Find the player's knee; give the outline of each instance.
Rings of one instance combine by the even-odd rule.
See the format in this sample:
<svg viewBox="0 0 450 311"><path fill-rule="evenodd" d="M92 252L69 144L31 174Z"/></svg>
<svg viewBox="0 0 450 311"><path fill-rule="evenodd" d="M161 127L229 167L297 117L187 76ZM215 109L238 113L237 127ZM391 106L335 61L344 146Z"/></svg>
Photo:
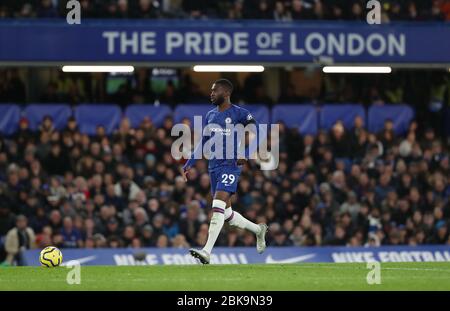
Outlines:
<svg viewBox="0 0 450 311"><path fill-rule="evenodd" d="M226 202L222 200L216 199L214 199L212 203L212 207L213 213L219 213L224 214L224 213L226 206Z"/></svg>
<svg viewBox="0 0 450 311"><path fill-rule="evenodd" d="M225 205L227 201L229 201L230 196L228 192L222 191L217 191L215 194L213 203L215 200L219 200L225 202Z"/></svg>
<svg viewBox="0 0 450 311"><path fill-rule="evenodd" d="M219 200L213 200L213 209L212 207L213 214L211 218L210 224L213 225L217 225L222 226L224 222L224 213L226 205L227 204L223 201ZM210 231L212 230L212 226L210 226Z"/></svg>

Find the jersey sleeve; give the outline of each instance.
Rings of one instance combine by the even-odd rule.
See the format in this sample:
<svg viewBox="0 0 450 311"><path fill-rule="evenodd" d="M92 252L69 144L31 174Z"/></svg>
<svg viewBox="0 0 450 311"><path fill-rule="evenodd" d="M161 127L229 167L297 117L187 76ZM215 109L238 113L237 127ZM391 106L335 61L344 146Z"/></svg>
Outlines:
<svg viewBox="0 0 450 311"><path fill-rule="evenodd" d="M241 108L241 112L240 123L245 126L253 124L255 126L251 126L250 129L255 135L255 136L249 143L246 147L244 153L245 151L244 158L248 159L257 151L259 147L266 138L267 134L265 128L265 126L261 126L253 116L247 109Z"/></svg>
<svg viewBox="0 0 450 311"><path fill-rule="evenodd" d="M257 124L257 123L253 116L247 109L241 108L240 111L240 123L244 125L245 126L249 124Z"/></svg>

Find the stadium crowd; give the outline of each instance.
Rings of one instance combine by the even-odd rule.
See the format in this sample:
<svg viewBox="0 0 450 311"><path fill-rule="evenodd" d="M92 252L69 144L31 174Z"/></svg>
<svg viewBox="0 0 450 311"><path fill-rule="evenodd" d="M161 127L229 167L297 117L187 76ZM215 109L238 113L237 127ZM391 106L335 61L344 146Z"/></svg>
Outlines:
<svg viewBox="0 0 450 311"><path fill-rule="evenodd" d="M217 18L234 20L249 19L261 19L285 21L298 20L366 20L366 5L368 1L360 0L288 0L284 1L268 0L219 0L215 1L199 0L80 0L83 18L133 18L142 19L173 18L212 19ZM383 21L411 20L416 21L437 21L450 20L450 0L434 0L430 1L416 0L380 0L383 16ZM66 17L68 10L65 6L69 0L3 0L0 6L0 18L14 17L19 18L47 18Z"/></svg>
<svg viewBox="0 0 450 311"><path fill-rule="evenodd" d="M277 103L294 104L313 104L318 106L329 103L357 103L368 107L373 104L382 105L407 103L416 109L417 121L422 124L430 124L434 129L438 137L446 134L445 110L450 108L450 74L443 70L424 71L420 70L395 70L391 75L332 75L324 74L314 82L303 84L291 76L291 72L280 69L279 73L282 78L278 86L278 97L269 96L265 73L248 74L241 82L237 77L229 77L235 86L231 102L242 104L262 104L272 107ZM45 75L37 70L32 71L6 67L0 70L0 103L65 103L71 105L87 103L114 103L124 108L130 104L164 103L172 108L182 103L206 103L208 96L191 74L190 70L179 70L176 75L165 81L162 89L155 90L152 75L153 68L137 68L134 74L128 76L111 91L108 86L108 75L101 73L63 73L56 69L50 70L51 75ZM303 74L308 75L318 69L303 68ZM39 82L42 87L31 87Z"/></svg>
<svg viewBox="0 0 450 311"><path fill-rule="evenodd" d="M64 130L57 132L50 117L45 117L37 132L30 131L28 119L21 119L19 129L12 137L0 137L0 249L11 263L21 249L54 245L62 248L173 247L203 246L207 238L211 198L206 160L198 161L186 184L179 175L180 162L174 160L171 154L173 120L167 116L162 127L156 128L147 117L138 128L132 128L125 117L113 135L106 135L103 127L99 126L96 135L90 137L79 132L76 119L70 118ZM302 246L337 245L358 246L440 244L449 244L450 194L449 148L429 129L419 132L417 122L412 122L406 135L396 136L391 120L386 120L384 129L378 133L368 133L361 118L356 118L352 129L345 128L339 121L329 132L322 131L315 136L301 134L280 124L280 162L277 170L261 171L258 166L267 164L251 160L244 166L233 207L252 221L269 223L268 245L273 246ZM252 246L256 243L253 234L225 227L226 234L219 235L218 246Z"/></svg>

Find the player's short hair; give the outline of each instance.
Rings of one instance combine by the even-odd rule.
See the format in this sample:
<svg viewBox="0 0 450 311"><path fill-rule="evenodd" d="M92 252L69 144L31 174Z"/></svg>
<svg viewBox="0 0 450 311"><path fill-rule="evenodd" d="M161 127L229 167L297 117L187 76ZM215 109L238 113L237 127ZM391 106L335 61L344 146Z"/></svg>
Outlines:
<svg viewBox="0 0 450 311"><path fill-rule="evenodd" d="M214 82L216 85L220 85L225 88L231 93L233 92L233 84L227 79L219 79Z"/></svg>

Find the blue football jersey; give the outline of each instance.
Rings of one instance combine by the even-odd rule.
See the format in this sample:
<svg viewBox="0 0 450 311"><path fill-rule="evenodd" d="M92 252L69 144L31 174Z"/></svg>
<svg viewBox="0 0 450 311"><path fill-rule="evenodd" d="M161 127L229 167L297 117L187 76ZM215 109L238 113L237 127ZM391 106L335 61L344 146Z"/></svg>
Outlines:
<svg viewBox="0 0 450 311"><path fill-rule="evenodd" d="M209 160L208 167L210 171L216 170L218 168L226 166L231 167L237 167L236 161L238 158L238 151L242 138L242 134L231 130L229 128L240 124L244 127L253 122L256 126L258 126L250 112L246 109L232 104L231 107L221 112L217 107L213 109L206 114L206 126L203 134L202 141L196 148L196 151L192 154L191 158L185 165L186 168L195 164L194 154L200 155L198 148L205 147L208 143L211 144L204 149L211 150L212 154L209 154ZM219 154L221 155L218 159L214 156ZM233 139L228 138L233 134ZM218 139L222 141L222 143L218 143ZM216 150L216 148L222 148L222 150Z"/></svg>

